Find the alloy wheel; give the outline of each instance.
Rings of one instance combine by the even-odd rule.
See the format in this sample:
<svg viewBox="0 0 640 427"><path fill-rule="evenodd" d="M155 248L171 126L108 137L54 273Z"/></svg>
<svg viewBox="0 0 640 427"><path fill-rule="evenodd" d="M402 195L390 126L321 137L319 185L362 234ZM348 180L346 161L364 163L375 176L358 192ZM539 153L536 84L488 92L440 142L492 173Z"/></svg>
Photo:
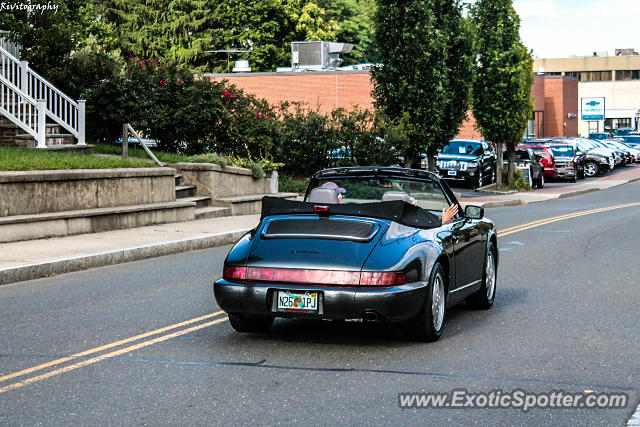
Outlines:
<svg viewBox="0 0 640 427"><path fill-rule="evenodd" d="M589 177L593 177L597 175L598 171L598 165L593 162L588 162L585 166L585 175Z"/></svg>
<svg viewBox="0 0 640 427"><path fill-rule="evenodd" d="M486 269L485 273L486 279L486 291L488 301L492 301L495 290L495 282L496 284L495 275L495 264L493 252L489 251L487 258Z"/></svg>
<svg viewBox="0 0 640 427"><path fill-rule="evenodd" d="M436 331L439 331L442 327L443 322L444 318L445 309L444 286L444 282L442 277L439 272L434 279L433 283L432 292L432 304L433 326Z"/></svg>

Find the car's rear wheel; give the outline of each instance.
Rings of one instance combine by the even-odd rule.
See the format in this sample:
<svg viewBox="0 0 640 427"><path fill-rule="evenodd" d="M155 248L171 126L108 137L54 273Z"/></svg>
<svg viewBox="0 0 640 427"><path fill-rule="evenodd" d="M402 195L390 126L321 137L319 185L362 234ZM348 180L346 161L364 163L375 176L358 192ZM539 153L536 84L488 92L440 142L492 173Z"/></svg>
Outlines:
<svg viewBox="0 0 640 427"><path fill-rule="evenodd" d="M476 292L468 297L466 300L467 305L472 308L483 309L487 309L491 308L495 299L496 286L497 282L496 253L493 243L490 243L487 252L485 263L481 288Z"/></svg>
<svg viewBox="0 0 640 427"><path fill-rule="evenodd" d="M599 171L599 167L597 163L592 161L588 161L585 165L585 169L584 170L585 176L590 177L594 177L598 175Z"/></svg>
<svg viewBox="0 0 640 427"><path fill-rule="evenodd" d="M272 326L274 319L273 317L248 317L242 314L233 314L231 313L228 315L230 324L236 331L241 332L265 332Z"/></svg>
<svg viewBox="0 0 640 427"><path fill-rule="evenodd" d="M539 179L537 181L536 187L539 189L545 188L544 187L545 184L544 173L542 172L541 171Z"/></svg>
<svg viewBox="0 0 640 427"><path fill-rule="evenodd" d="M440 338L444 325L446 306L446 284L444 270L440 263L436 263L432 271L423 307L416 317L411 322L411 331L414 338L418 340L431 342L436 341Z"/></svg>

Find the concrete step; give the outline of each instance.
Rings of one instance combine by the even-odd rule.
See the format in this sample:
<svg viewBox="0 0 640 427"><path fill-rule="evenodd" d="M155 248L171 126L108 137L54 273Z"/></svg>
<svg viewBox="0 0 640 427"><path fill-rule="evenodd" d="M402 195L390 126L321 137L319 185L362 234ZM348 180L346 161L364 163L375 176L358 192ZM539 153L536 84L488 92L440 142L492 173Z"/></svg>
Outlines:
<svg viewBox="0 0 640 427"><path fill-rule="evenodd" d="M212 206L211 203L211 197L207 196L192 196L190 197L186 197L180 198L180 201L185 201L192 202L196 203L196 208L198 209Z"/></svg>
<svg viewBox="0 0 640 427"><path fill-rule="evenodd" d="M158 203L68 211L27 215L17 215L0 217L0 243L5 243L19 241L97 232L119 229L139 227L148 225L189 221L195 219L196 204L192 202L181 201Z"/></svg>
<svg viewBox="0 0 640 427"><path fill-rule="evenodd" d="M46 146L61 145L69 145L74 144L75 140L72 134L46 134ZM27 134L19 134L15 136L16 146L36 146L37 144L35 139L31 135Z"/></svg>
<svg viewBox="0 0 640 427"><path fill-rule="evenodd" d="M233 215L247 215L259 213L261 212L261 204L263 196L279 197L291 200L296 200L298 193L274 193L270 194L259 194L227 197L215 198L211 201L212 206L223 207L230 207Z"/></svg>
<svg viewBox="0 0 640 427"><path fill-rule="evenodd" d="M231 208L227 207L208 207L195 210L195 220L201 219L218 218L220 217L231 216L232 212Z"/></svg>
<svg viewBox="0 0 640 427"><path fill-rule="evenodd" d="M192 197L195 196L196 186L190 185L176 185L176 199L180 199L188 197Z"/></svg>

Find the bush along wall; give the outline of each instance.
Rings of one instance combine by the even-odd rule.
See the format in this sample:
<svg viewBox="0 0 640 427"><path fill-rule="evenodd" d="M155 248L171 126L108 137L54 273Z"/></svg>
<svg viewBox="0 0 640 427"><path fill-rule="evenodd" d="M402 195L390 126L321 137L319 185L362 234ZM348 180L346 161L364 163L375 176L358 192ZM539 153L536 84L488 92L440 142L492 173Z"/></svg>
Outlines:
<svg viewBox="0 0 640 427"><path fill-rule="evenodd" d="M74 76L58 76L59 81L64 81L73 95L87 99L87 134L90 141L112 143L121 137L122 124L128 122L146 137L156 139L162 151L191 155L209 154L234 159L232 163L250 168L258 175L278 168L287 175L305 177L324 167L372 164L388 165L396 163L396 153L383 139L385 126L382 120L370 111L357 108L351 111L340 109L326 115L305 105L285 103L277 106L269 105L266 101L245 93L227 82L198 78L190 71L180 67L176 62L163 63L157 59L120 58L94 44L86 47L70 59Z"/></svg>

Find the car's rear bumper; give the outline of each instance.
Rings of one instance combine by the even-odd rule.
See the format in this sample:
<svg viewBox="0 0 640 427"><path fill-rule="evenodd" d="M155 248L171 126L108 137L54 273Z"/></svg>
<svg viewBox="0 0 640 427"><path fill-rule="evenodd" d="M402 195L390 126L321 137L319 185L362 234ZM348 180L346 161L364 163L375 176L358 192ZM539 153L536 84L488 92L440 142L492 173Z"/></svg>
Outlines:
<svg viewBox="0 0 640 427"><path fill-rule="evenodd" d="M397 322L409 319L417 314L422 307L426 297L427 282L414 282L398 286L374 288L370 287L310 286L309 287L267 283L234 283L221 279L214 283L213 288L216 301L223 310L229 313L239 313L251 316L298 317L325 319L365 319L383 322ZM279 290L299 293L310 292L318 293L318 310L314 312L299 312L277 311L275 301L276 295Z"/></svg>

